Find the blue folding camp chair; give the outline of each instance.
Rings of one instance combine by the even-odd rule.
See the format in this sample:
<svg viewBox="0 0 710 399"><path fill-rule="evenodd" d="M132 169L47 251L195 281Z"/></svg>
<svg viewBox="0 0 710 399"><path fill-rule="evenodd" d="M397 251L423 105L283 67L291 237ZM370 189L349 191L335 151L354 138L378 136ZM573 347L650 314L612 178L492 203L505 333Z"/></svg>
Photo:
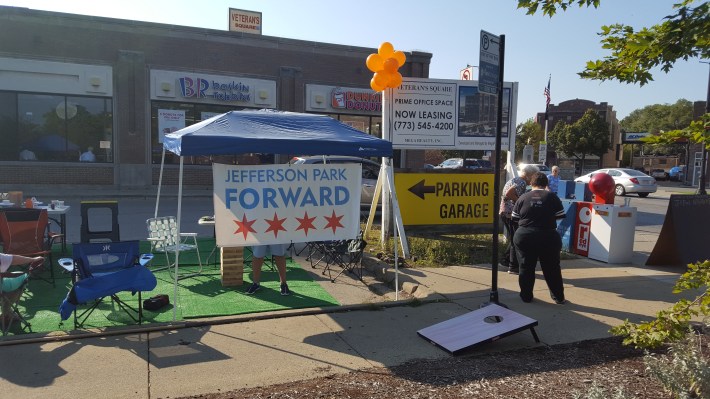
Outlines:
<svg viewBox="0 0 710 399"><path fill-rule="evenodd" d="M157 286L157 281L154 275L146 266L153 258L153 254L139 254L139 241L124 241L122 242L88 243L73 243L73 257L60 259L58 264L66 270L71 272L73 285L59 309L62 320L68 319L73 312L75 329L81 327L91 314L101 303L103 299L109 297L134 321L140 324L142 320L142 308L141 291L152 291ZM138 293L138 306L134 308L116 295L124 290L133 294ZM78 314L77 306L85 304L89 307Z"/></svg>

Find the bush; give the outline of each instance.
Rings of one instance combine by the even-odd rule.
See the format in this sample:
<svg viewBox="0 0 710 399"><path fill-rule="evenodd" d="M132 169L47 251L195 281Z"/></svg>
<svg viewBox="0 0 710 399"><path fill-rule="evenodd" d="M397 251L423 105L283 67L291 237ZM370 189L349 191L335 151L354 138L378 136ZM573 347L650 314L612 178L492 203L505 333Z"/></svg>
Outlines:
<svg viewBox="0 0 710 399"><path fill-rule="evenodd" d="M710 364L702 357L702 336L694 334L691 330L683 340L671 344L667 356L659 356L652 354L647 354L644 358L647 372L659 380L665 388L677 398L710 398Z"/></svg>

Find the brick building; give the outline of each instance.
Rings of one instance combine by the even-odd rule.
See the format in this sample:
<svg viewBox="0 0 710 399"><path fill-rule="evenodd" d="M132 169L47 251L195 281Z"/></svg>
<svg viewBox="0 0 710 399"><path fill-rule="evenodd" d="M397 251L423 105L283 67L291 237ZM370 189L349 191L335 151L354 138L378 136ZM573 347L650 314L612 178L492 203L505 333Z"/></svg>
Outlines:
<svg viewBox="0 0 710 399"><path fill-rule="evenodd" d="M548 132L552 131L558 122L563 121L569 125L581 119L587 110L594 109L609 125L609 134L612 147L600 160L597 156L589 155L585 156L585 165L581 165L581 160L561 154L556 154L553 149L548 149L547 164L552 165L556 164L560 167L563 178L571 178L571 175L578 176L603 167L618 167L621 159L621 137L619 123L612 106L605 102L596 104L592 101L580 99L575 99L562 102L556 105L550 104L548 111ZM544 128L545 124L545 113L537 113L536 121Z"/></svg>
<svg viewBox="0 0 710 399"><path fill-rule="evenodd" d="M163 134L230 110L267 108L288 111L326 114L370 134L379 135L381 123L381 96L368 88L372 73L365 67L365 58L378 49L289 39L218 30L77 15L0 6L0 166L0 185L6 189L31 190L32 186L54 185L63 187L88 186L118 189L145 189L157 186ZM283 162L291 155L237 154L226 157L193 157L186 159L185 185L211 187L213 161L244 164ZM431 53L411 52L400 72L405 76L428 78ZM412 167L424 164L424 151L396 151L395 166ZM175 184L177 176L176 158L168 156L164 184ZM94 162L80 162L81 153L93 153L83 158Z"/></svg>

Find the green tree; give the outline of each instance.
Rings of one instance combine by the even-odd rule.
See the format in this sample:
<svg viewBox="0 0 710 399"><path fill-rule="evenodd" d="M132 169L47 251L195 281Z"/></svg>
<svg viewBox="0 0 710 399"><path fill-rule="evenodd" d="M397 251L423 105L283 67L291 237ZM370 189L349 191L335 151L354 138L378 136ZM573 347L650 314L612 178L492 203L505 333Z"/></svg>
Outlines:
<svg viewBox="0 0 710 399"><path fill-rule="evenodd" d="M684 99L680 99L674 104L658 104L650 105L640 109L635 110L620 122L621 130L627 132L649 132L655 135L668 131L677 130L686 128L690 125L693 115L693 106L691 102ZM685 157L687 140L682 139L675 141L668 141L654 144L644 145L643 150L643 154L670 155L676 155ZM639 146L638 151L642 150Z"/></svg>
<svg viewBox="0 0 710 399"><path fill-rule="evenodd" d="M543 128L531 118L524 122L517 125L516 130L515 153L518 160L522 157L523 149L526 144L530 144L534 146L535 155L533 159L538 159L537 155L539 142L544 140L545 133Z"/></svg>
<svg viewBox="0 0 710 399"><path fill-rule="evenodd" d="M585 70L578 74L583 78L599 80L616 80L626 83L638 83L642 86L653 80L651 70L659 66L663 72L668 73L676 61L693 58L710 59L710 18L709 5L707 1L700 2L696 7L691 7L697 0L680 0L673 7L674 13L665 17L662 23L635 31L633 27L621 24L617 24L602 26L600 34L602 47L612 52L602 60L588 61ZM541 7L543 15L551 17L559 10L564 11L569 7L576 4L580 7L599 6L601 0L518 0L518 8L527 9L527 14L534 15Z"/></svg>
<svg viewBox="0 0 710 399"><path fill-rule="evenodd" d="M655 134L665 131L681 129L688 127L693 119L693 103L684 99L680 99L674 104L656 104L647 106L633 111L626 117L620 121L620 126L622 130L629 132L649 132Z"/></svg>
<svg viewBox="0 0 710 399"><path fill-rule="evenodd" d="M590 109L585 112L584 116L576 122L572 124L567 124L563 122L557 123L554 129L548 133L548 139L550 143L556 151L561 152L568 156L572 156L581 160L583 165L587 154L596 155L601 158L611 147L611 143L609 131L609 124L595 111Z"/></svg>

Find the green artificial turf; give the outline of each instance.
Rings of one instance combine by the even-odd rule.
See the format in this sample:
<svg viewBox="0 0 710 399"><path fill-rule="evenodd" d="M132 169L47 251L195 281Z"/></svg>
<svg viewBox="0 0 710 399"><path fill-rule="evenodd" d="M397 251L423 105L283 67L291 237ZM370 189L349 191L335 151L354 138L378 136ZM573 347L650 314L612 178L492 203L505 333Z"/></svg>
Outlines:
<svg viewBox="0 0 710 399"><path fill-rule="evenodd" d="M215 251L200 275L179 280L177 290L177 302L174 293L174 281L168 270L154 271L158 284L153 291L142 293L142 300L161 294L168 294L171 304L157 311L143 310L143 324L173 321L173 305L176 306L176 320L244 314L287 309L335 306L340 304L316 282L297 263L287 259L287 278L292 294L288 296L280 296L278 274L265 264L262 270L262 288L254 295L246 295L245 291L251 283L249 265L245 266L243 286L223 287L219 267L219 251ZM55 287L47 281L32 279L19 305L20 311L30 322L32 332L70 331L74 329L73 318L62 322L58 310L59 306L71 287L70 274L60 272L56 262L61 256L58 246L54 253ZM137 324L108 297L98 307L84 323L83 328L100 328ZM180 257L180 274L197 270L195 253L183 252ZM214 239L199 239L199 243L203 264L214 247ZM122 292L117 296L135 308L138 304L138 295L133 295L129 292ZM156 254L150 268L157 269L166 264L165 254ZM146 242L141 242L141 252L148 252L150 245ZM14 326L8 334L20 334L24 332ZM80 312L88 306L79 306ZM49 277L46 270L42 276ZM66 250L71 253L71 246Z"/></svg>

